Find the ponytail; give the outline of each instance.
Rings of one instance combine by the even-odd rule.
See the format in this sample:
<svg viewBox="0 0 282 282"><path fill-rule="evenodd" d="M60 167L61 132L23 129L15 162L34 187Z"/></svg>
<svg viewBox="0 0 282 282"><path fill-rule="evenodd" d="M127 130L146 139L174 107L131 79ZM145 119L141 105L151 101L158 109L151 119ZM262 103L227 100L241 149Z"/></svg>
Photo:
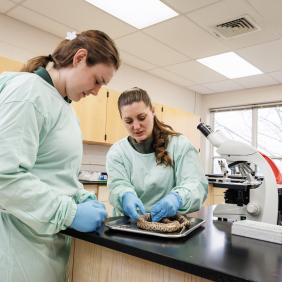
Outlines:
<svg viewBox="0 0 282 282"><path fill-rule="evenodd" d="M47 55L49 56L38 56L31 59L27 61L27 63L22 67L20 71L23 72L28 72L32 73L33 72L40 67L46 68L49 62L53 61L53 59L51 55Z"/></svg>

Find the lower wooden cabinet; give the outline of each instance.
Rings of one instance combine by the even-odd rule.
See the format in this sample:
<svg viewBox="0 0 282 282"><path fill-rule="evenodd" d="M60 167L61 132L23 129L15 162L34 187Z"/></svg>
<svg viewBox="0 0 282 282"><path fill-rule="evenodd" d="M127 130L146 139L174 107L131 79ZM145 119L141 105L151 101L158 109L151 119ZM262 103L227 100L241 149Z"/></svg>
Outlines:
<svg viewBox="0 0 282 282"><path fill-rule="evenodd" d="M72 262L70 265L69 274L69 282L120 282L130 282L134 281L139 282L204 282L212 281L162 265L130 255L88 242L77 239L74 239L71 257Z"/></svg>
<svg viewBox="0 0 282 282"><path fill-rule="evenodd" d="M223 204L225 202L224 197L224 193L226 190L227 189L217 188L213 187L213 185L209 185L208 188L208 193L207 198L204 203L203 206L206 207L210 205L221 204Z"/></svg>
<svg viewBox="0 0 282 282"><path fill-rule="evenodd" d="M89 192L90 192L96 195L97 199L102 202L105 206L108 216L109 217L113 216L112 215L113 208L109 201L109 191L108 187L104 185L92 184L84 184L84 188Z"/></svg>

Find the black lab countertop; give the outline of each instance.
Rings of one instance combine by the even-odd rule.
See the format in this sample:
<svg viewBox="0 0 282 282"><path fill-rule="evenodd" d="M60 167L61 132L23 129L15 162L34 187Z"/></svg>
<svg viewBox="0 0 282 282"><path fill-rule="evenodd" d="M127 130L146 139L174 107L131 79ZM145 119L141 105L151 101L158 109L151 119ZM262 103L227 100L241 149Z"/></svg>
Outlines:
<svg viewBox="0 0 282 282"><path fill-rule="evenodd" d="M231 235L231 223L218 221L212 218L212 214L213 206L192 214L192 216L206 219L206 223L186 237L174 239L169 239L115 231L110 230L105 226L97 233L82 233L69 229L64 231L63 233L79 239L93 243L160 264L179 270L216 281L247 281L282 282L282 245L272 243L233 235Z"/></svg>

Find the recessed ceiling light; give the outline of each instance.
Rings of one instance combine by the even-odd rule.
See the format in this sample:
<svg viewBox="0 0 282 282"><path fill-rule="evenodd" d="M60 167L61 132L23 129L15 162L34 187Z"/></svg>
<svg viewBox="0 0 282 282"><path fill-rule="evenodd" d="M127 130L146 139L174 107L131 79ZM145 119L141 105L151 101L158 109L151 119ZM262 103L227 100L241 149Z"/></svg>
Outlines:
<svg viewBox="0 0 282 282"><path fill-rule="evenodd" d="M175 11L160 1L158 0L106 0L85 0L95 6L101 9L125 22L139 29L141 29L149 26L169 19L178 15Z"/></svg>
<svg viewBox="0 0 282 282"><path fill-rule="evenodd" d="M249 76L260 74L262 74L262 71L261 71L257 68L245 60L235 53L233 52L228 52L222 54L199 59L197 61L206 66L227 77L231 79Z"/></svg>

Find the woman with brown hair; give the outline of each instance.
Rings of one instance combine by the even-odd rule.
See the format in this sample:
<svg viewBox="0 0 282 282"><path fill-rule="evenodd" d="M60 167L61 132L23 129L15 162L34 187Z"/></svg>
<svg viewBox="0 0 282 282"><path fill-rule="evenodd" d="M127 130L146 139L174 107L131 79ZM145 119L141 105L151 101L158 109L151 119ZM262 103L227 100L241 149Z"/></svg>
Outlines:
<svg viewBox="0 0 282 282"><path fill-rule="evenodd" d="M119 55L114 43L105 33L95 30L89 30L79 34L71 33L66 39L61 42L52 54L30 59L20 72L0 74L0 239L0 271L1 281L14 282L22 281L29 282L48 281L57 282L66 280L66 267L68 260L70 248L70 238L59 232L69 227L82 232L96 231L107 217L104 205L97 201L96 197L84 190L82 184L77 180L82 157L82 140L78 121L70 105L71 100L77 101L88 95L97 95L101 86L109 82L120 64Z"/></svg>
<svg viewBox="0 0 282 282"><path fill-rule="evenodd" d="M198 154L196 150L186 137L176 132L169 126L160 121L156 116L149 96L146 91L136 87L123 92L120 96L118 102L118 106L121 117L129 134L129 136L114 144L109 151L107 155L107 170L109 178L108 183L110 190L110 200L114 208L114 215L127 215L134 221L138 220L139 215L150 211L152 221L160 221L162 218L174 216L177 212L190 212L199 210L207 194L207 181L202 171L198 158Z"/></svg>

